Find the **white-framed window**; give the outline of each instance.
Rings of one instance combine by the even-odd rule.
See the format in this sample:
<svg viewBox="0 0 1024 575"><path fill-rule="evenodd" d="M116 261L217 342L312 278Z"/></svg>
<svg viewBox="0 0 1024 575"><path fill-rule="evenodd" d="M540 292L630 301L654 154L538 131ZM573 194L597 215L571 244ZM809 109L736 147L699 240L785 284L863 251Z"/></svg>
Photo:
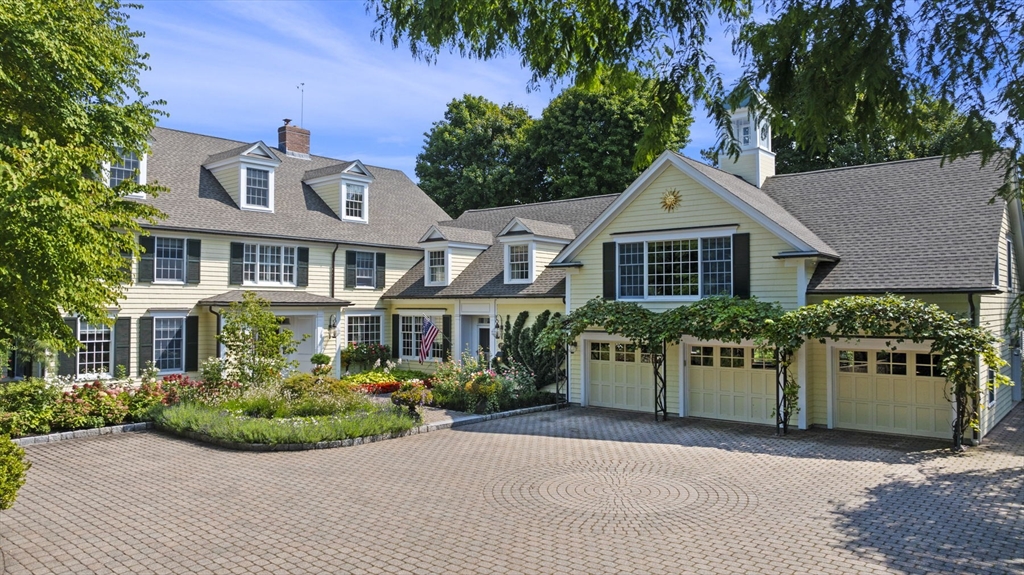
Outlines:
<svg viewBox="0 0 1024 575"><path fill-rule="evenodd" d="M136 183L140 183L140 177L141 161L137 154L133 152L123 150L118 148L121 159L119 162L111 164L109 171L109 178L108 183L110 187L115 187L123 181L132 181Z"/></svg>
<svg viewBox="0 0 1024 575"><path fill-rule="evenodd" d="M158 282L179 283L184 281L185 257L185 240L181 238L155 237L154 242L155 251L154 258L154 281Z"/></svg>
<svg viewBox="0 0 1024 575"><path fill-rule="evenodd" d="M377 344L381 343L382 335L382 326L383 316L378 314L367 314L365 315L350 315L346 316L346 333L347 343L365 344L370 343Z"/></svg>
<svg viewBox="0 0 1024 575"><path fill-rule="evenodd" d="M162 372L180 372L184 370L185 317L154 317L154 366Z"/></svg>
<svg viewBox="0 0 1024 575"><path fill-rule="evenodd" d="M527 283L532 281L531 267L531 246L528 244L508 244L506 247L506 258L507 264L506 277L508 283Z"/></svg>
<svg viewBox="0 0 1024 575"><path fill-rule="evenodd" d="M447 285L447 251L443 250L428 250L426 257L426 280L427 285Z"/></svg>
<svg viewBox="0 0 1024 575"><path fill-rule="evenodd" d="M404 359L418 359L423 328L423 315L414 316L400 316L400 341L401 345L400 356ZM431 353L427 359L443 359L443 334L439 334L435 339L431 347ZM442 316L426 316L440 331L442 328Z"/></svg>
<svg viewBox="0 0 1024 575"><path fill-rule="evenodd" d="M376 254L372 252L356 252L356 288L375 288L376 272Z"/></svg>
<svg viewBox="0 0 1024 575"><path fill-rule="evenodd" d="M79 320L79 340L82 344L78 352L78 378L92 378L108 376L112 373L112 331L110 327L101 324L95 325Z"/></svg>
<svg viewBox="0 0 1024 575"><path fill-rule="evenodd" d="M246 207L269 209L271 208L271 199L270 170L250 167L245 167L245 181L244 202Z"/></svg>
<svg viewBox="0 0 1024 575"><path fill-rule="evenodd" d="M716 295L732 295L732 253L731 236L702 238L653 240L618 243L617 249L618 277L618 299L694 299Z"/></svg>
<svg viewBox="0 0 1024 575"><path fill-rule="evenodd" d="M367 221L367 186L363 184L357 183L343 182L343 219L348 220Z"/></svg>
<svg viewBox="0 0 1024 575"><path fill-rule="evenodd" d="M257 244L247 244L243 248L243 284L254 285L277 285L294 286L296 281L296 248L292 246Z"/></svg>

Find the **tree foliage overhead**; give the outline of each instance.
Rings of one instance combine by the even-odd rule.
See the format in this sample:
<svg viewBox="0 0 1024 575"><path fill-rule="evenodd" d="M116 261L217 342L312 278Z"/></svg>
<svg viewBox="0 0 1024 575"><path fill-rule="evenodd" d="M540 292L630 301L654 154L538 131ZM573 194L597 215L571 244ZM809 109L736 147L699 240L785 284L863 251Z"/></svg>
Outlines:
<svg viewBox="0 0 1024 575"><path fill-rule="evenodd" d="M118 160L118 147L142 154L162 102L147 102L138 80L147 58L135 42L141 34L130 29L122 5L114 0L71 0L60 2L41 0L0 0L0 294L0 348L38 340L58 349L70 349L77 345L61 314L78 314L91 323L109 323L107 309L115 304L129 280L121 253L138 250L134 234L140 231L139 221L156 219L158 212L149 206L122 198L132 192L157 193L161 188L125 182L112 190L103 183L103 164Z"/></svg>
<svg viewBox="0 0 1024 575"><path fill-rule="evenodd" d="M426 135L424 149L417 157L416 171L421 188L453 217L471 209L617 193L626 188L647 165L634 166L634 158L646 127L660 112L651 107L648 96L653 84L631 74L629 83L618 89L597 81L593 87L571 87L552 100L537 120L531 119L525 109L511 104L500 106L481 97L466 95L449 103L443 120L435 123ZM687 141L690 119L688 115L674 120L666 147L679 148ZM682 106L689 105L677 94Z"/></svg>
<svg viewBox="0 0 1024 575"><path fill-rule="evenodd" d="M533 74L533 81L566 79L587 84L603 70L632 70L657 79L652 99L662 121L649 124L636 156L638 164L659 154L671 120L688 112L670 95L684 93L706 106L719 128L718 150L738 154L729 119L730 106L756 92L764 96L752 105L760 114L772 116L786 109L792 122L787 129L800 146L824 153L832 131L851 132L863 140L880 126L901 140L921 136L923 117L913 109L913 94L924 88L960 110L967 119L944 146L943 154L950 159L980 150L986 159L995 158L1007 171L1007 185L1000 191L1006 198L1017 192L1012 177L1022 169L1020 155L1024 132L1024 40L1024 0L926 0L917 4L896 0L760 0L662 0L654 3L620 0L516 0L509 2L469 0L377 0L370 2L378 23L375 36L396 46L407 42L414 56L433 61L443 49L481 60L515 53ZM745 72L740 79L724 78L709 50L713 41L710 25L720 21L727 28L740 30L733 48L743 61ZM758 22L753 16L759 10L768 13L767 21ZM1003 147L1013 149L1013 155L998 154Z"/></svg>
<svg viewBox="0 0 1024 575"><path fill-rule="evenodd" d="M514 164L524 144L525 130L533 122L526 110L511 104L500 106L482 97L467 95L449 102L443 120L435 123L427 134L423 151L418 155L415 170L421 188L450 215L456 217L465 210L511 204L520 188L515 185Z"/></svg>

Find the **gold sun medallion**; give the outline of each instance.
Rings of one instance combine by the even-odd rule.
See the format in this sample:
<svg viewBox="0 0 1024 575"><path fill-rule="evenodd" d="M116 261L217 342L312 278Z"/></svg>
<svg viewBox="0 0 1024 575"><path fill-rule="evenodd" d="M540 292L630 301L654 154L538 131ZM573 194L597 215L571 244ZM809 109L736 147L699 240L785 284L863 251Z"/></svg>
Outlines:
<svg viewBox="0 0 1024 575"><path fill-rule="evenodd" d="M665 192L661 199L661 208L670 213L674 211L679 205L681 201L681 196L679 190L673 189Z"/></svg>

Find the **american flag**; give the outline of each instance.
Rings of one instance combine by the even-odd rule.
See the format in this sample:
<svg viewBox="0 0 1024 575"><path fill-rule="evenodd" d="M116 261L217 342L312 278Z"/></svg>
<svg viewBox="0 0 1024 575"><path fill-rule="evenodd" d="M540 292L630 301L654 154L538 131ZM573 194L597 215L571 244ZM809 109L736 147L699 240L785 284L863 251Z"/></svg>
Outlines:
<svg viewBox="0 0 1024 575"><path fill-rule="evenodd" d="M419 353L419 362L422 364L427 358L431 356L432 346L434 341L440 333L437 327L430 319L425 317L423 320L422 328L421 343Z"/></svg>

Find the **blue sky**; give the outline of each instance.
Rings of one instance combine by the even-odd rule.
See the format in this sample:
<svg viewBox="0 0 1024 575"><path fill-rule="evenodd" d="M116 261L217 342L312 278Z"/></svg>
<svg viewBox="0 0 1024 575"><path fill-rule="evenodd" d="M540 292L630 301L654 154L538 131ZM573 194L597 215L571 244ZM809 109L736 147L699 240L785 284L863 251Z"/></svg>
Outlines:
<svg viewBox="0 0 1024 575"><path fill-rule="evenodd" d="M395 50L370 38L374 23L361 1L310 2L264 1L151 1L142 10L132 11L131 26L147 35L138 42L150 55L151 70L142 75L143 86L153 98L167 100L162 126L245 141L262 140L274 146L282 118L300 119L299 82L305 82L304 127L311 130L312 153L400 169L414 179L415 158L432 123L442 119L447 102L468 92L500 103L515 102L537 117L555 93L546 87L530 93L526 89L529 75L514 58L481 62L444 54L434 66L412 58L405 46ZM714 142L714 129L701 113L691 129L692 142L684 151L693 156ZM730 38L717 38L719 66L727 73L736 65L729 51Z"/></svg>

